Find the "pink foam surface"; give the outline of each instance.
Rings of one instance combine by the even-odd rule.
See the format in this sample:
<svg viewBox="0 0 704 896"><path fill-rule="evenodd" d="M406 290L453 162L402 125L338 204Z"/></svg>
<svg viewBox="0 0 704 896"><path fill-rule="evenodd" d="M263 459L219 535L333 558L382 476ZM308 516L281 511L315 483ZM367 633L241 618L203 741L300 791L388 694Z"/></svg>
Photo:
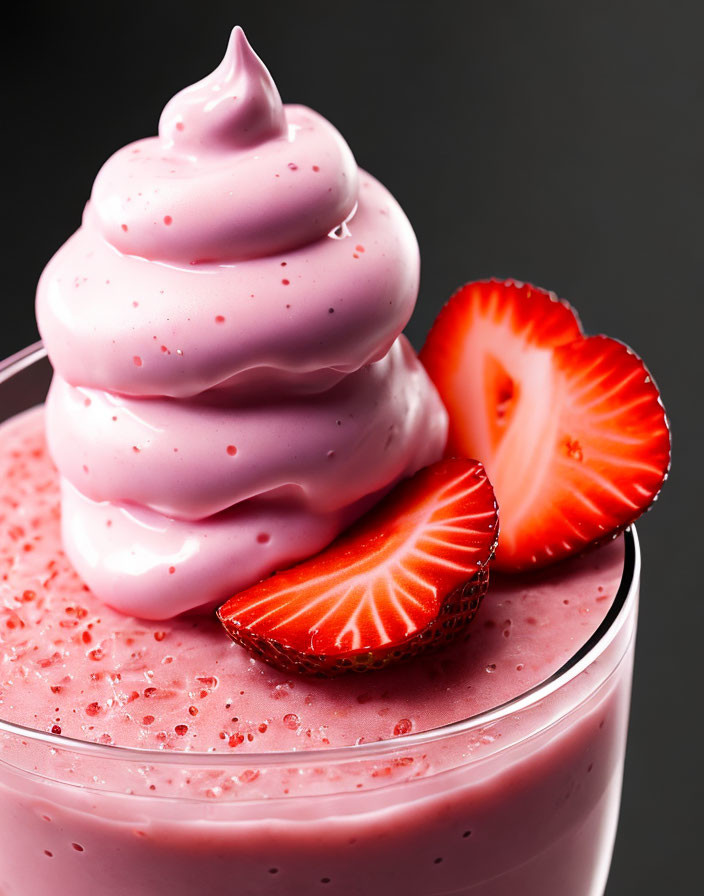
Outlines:
<svg viewBox="0 0 704 896"><path fill-rule="evenodd" d="M620 539L583 557L531 576L495 579L475 621L468 642L392 670L330 681L289 678L256 660L228 640L212 615L181 617L165 622L150 622L124 616L99 603L79 579L61 549L59 480L45 449L42 409L36 409L3 425L0 438L0 717L25 725L92 741L147 748L232 751L296 750L384 739L458 720L510 700L556 671L594 632L608 610L622 575L623 547Z"/></svg>

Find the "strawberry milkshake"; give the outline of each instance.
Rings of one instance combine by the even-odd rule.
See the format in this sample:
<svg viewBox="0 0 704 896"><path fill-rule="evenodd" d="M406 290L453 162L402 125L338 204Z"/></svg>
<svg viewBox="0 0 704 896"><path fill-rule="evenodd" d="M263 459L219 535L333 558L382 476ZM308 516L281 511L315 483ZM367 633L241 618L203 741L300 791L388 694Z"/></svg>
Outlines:
<svg viewBox="0 0 704 896"><path fill-rule="evenodd" d="M449 301L419 360L402 334L418 295L419 255L411 225L392 196L357 164L338 131L311 109L283 104L270 75L237 28L218 69L167 103L156 136L120 149L99 172L80 228L46 266L37 292L37 317L53 372L41 347L27 350L0 368L0 753L0 895L193 896L198 893L460 896L598 896L603 893L616 829L628 715L640 563L633 521L655 498L669 463L669 434L657 391L640 359L612 339L585 336L572 309L549 293L507 280L468 285Z"/></svg>

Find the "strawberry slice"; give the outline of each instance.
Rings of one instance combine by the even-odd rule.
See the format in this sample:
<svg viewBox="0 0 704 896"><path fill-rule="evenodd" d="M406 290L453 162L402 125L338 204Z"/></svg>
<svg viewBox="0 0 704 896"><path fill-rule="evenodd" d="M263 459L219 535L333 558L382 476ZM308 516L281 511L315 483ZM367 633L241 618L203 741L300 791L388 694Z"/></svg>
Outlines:
<svg viewBox="0 0 704 896"><path fill-rule="evenodd" d="M449 301L434 324L420 357L450 412L450 431L447 453L481 458L495 488L501 516L501 534L493 568L509 572L542 566L582 550L587 545L610 537L635 520L655 500L669 468L670 444L668 425L658 391L644 363L626 346L605 336L585 337L573 309L552 294L523 283L493 280L466 284Z"/></svg>
<svg viewBox="0 0 704 896"><path fill-rule="evenodd" d="M495 496L482 465L471 460L449 459L425 468L395 488L382 502L317 556L273 576L230 599L217 614L231 638L280 670L325 676L379 668L449 642L464 634L488 586L488 564L496 545L498 524Z"/></svg>

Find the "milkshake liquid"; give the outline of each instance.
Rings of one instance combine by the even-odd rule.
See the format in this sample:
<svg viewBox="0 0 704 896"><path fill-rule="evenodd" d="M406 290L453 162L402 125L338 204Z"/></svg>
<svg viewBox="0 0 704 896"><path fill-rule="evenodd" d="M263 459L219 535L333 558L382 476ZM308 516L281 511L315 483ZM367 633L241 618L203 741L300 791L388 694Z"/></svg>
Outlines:
<svg viewBox="0 0 704 896"><path fill-rule="evenodd" d="M2 638L0 717L47 733L39 736L0 730L0 892L5 896L36 896L99 893L103 896L192 896L196 894L380 894L509 896L597 896L603 891L616 826L628 710L636 597L633 593L587 667L536 702L418 743L403 737L486 711L526 691L556 671L589 639L608 613L623 573L624 539L541 574L495 581L473 625L469 643L382 673L323 682L286 678L231 644L208 616L149 623L124 617L101 605L81 584L60 549L58 478L45 452L40 411L16 419L0 431ZM109 744L150 750L141 754L120 752Z"/></svg>
<svg viewBox="0 0 704 896"><path fill-rule="evenodd" d="M311 109L282 103L273 79L237 28L221 65L207 77L176 95L163 110L157 135L120 148L99 171L79 229L57 252L43 271L37 290L37 322L56 375L47 402L47 437L63 484L63 543L78 573L104 603L140 618L167 619L198 606L215 607L273 572L319 552L395 484L442 457L447 435L447 413L434 386L402 333L418 297L420 255L413 228L396 200L377 180L358 168L351 150L332 124Z"/></svg>

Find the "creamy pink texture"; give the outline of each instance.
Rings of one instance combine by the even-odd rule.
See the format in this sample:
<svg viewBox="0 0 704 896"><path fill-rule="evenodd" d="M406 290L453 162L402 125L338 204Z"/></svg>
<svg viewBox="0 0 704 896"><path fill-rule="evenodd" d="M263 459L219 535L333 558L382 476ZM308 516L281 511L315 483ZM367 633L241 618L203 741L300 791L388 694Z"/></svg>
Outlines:
<svg viewBox="0 0 704 896"><path fill-rule="evenodd" d="M63 477L64 543L77 571L103 601L127 613L155 620L216 603L277 569L320 550L396 481L439 458L446 438L447 413L401 332L412 312L418 291L419 257L413 230L398 204L378 182L358 169L346 142L326 120L303 106L284 106L269 74L239 29L234 29L224 61L209 77L173 97L162 114L158 135L118 150L98 174L82 225L45 268L37 293L37 320L57 375L48 401L48 443Z"/></svg>
<svg viewBox="0 0 704 896"><path fill-rule="evenodd" d="M504 717L413 745L403 734L457 719L514 697L559 668L593 633L611 606L622 571L622 539L538 574L494 581L472 625L470 642L382 673L329 681L291 680L258 662L226 639L212 617L181 617L161 623L128 618L101 604L83 585L60 548L58 479L44 446L42 413L38 409L0 428L0 718L55 733L42 743L0 727L0 891L6 896L46 896L49 881L51 896L192 896L196 893L286 896L323 892L340 896L448 896L594 896L603 892L616 825L626 729L636 603L633 597L618 633L579 676L564 679L558 691ZM86 741L149 748L137 755L87 743L76 749L64 734ZM328 748L381 737L387 743L331 752Z"/></svg>
<svg viewBox="0 0 704 896"><path fill-rule="evenodd" d="M100 604L79 581L59 546L59 482L45 450L41 411L36 410L0 428L0 479L2 491L0 570L4 600L0 618L0 717L50 732L56 724L66 736L130 746L182 750L239 752L317 748L388 738L449 723L504 703L550 676L592 635L609 609L622 575L623 548L621 540L543 573L494 580L473 624L469 642L385 671L331 681L289 677L261 663L227 639L213 616L204 616L153 622L125 617Z"/></svg>

